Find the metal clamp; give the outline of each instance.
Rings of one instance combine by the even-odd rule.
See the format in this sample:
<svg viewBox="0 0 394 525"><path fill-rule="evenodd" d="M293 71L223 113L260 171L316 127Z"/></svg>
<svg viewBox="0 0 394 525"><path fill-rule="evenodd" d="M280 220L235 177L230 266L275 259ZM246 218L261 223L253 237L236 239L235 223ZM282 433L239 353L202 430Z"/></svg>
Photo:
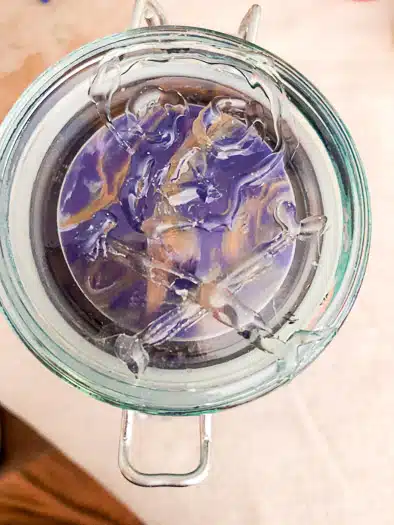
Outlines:
<svg viewBox="0 0 394 525"><path fill-rule="evenodd" d="M131 20L130 29L134 29L142 26L144 21L150 27L163 25L167 25L167 21L162 8L160 4L155 0L136 0Z"/></svg>
<svg viewBox="0 0 394 525"><path fill-rule="evenodd" d="M145 487L182 487L194 485L200 483L208 474L210 463L211 450L210 452L212 428L212 416L209 414L199 416L200 426L200 460L198 466L192 471L184 474L164 473L145 473L141 472L134 467L131 462L131 457L134 417L136 415L133 411L123 410L122 415L120 444L119 445L119 459L118 457L120 471L127 480L134 484Z"/></svg>
<svg viewBox="0 0 394 525"><path fill-rule="evenodd" d="M168 23L160 3L155 0L136 0L131 22L130 29L135 29L142 26L144 22L150 27L163 25L167 25ZM254 43L257 38L261 14L261 6L257 4L253 4L250 8L242 20L237 33L240 38Z"/></svg>
<svg viewBox="0 0 394 525"><path fill-rule="evenodd" d="M261 17L261 6L257 4L253 4L250 8L242 20L238 30L238 36L243 39L255 43L257 39L259 26Z"/></svg>

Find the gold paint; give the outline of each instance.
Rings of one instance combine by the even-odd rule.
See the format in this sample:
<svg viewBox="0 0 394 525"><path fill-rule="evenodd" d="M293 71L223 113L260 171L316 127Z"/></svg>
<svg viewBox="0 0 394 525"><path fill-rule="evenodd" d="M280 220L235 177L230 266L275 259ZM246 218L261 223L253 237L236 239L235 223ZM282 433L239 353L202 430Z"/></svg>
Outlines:
<svg viewBox="0 0 394 525"><path fill-rule="evenodd" d="M198 298L198 302L201 306L201 307L211 311L212 308L211 299L214 295L216 291L217 286L215 282L207 282L200 285L199 290Z"/></svg>
<svg viewBox="0 0 394 525"><path fill-rule="evenodd" d="M93 215L102 209L105 208L118 200L118 194L127 174L131 161L131 156L128 159L118 172L113 176L113 186L111 190L109 188L107 178L104 172L103 166L104 160L104 155L101 155L98 160L97 165L97 173L102 182L102 185L99 196L91 202L82 210L66 218L61 224L61 228L64 228L77 225L79 223L91 219ZM165 115L160 115L154 120L148 132L152 132L156 130L160 123L165 117ZM142 136L135 147L138 147L143 138ZM139 180L139 184L143 183ZM147 113L146 118L149 117Z"/></svg>
<svg viewBox="0 0 394 525"><path fill-rule="evenodd" d="M181 230L175 228L165 231L161 238L167 252L174 254L177 259L185 262L191 259L200 259L200 249L197 232L195 229Z"/></svg>
<svg viewBox="0 0 394 525"><path fill-rule="evenodd" d="M153 238L157 236L157 230L158 226L162 226L165 230L164 225L167 227L175 227L175 225L179 223L179 218L175 215L161 215L157 216L153 216L143 221L141 228L148 238Z"/></svg>
<svg viewBox="0 0 394 525"><path fill-rule="evenodd" d="M269 185L263 184L260 196L251 198L245 201L240 207L234 219L232 230L228 230L224 233L222 243L222 250L225 257L232 263L237 262L237 260L244 257L249 244L250 238L245 231L245 223L250 225L255 222L255 232L252 249L264 240L264 235L267 231L267 227L262 222L262 216L269 206L274 201L275 197L280 190L288 187L288 182L284 180L279 180Z"/></svg>
<svg viewBox="0 0 394 525"><path fill-rule="evenodd" d="M155 270L155 276L151 276L147 281L146 306L146 312L148 315L157 310L164 301L167 291L166 283L168 284L169 273L164 270ZM157 243L148 243L147 254L151 259L153 266L158 262L159 262L170 270L172 263L168 257L163 246Z"/></svg>
<svg viewBox="0 0 394 525"><path fill-rule="evenodd" d="M179 164L185 155L193 148L199 148L204 153L207 148L211 147L214 140L220 136L224 136L233 129L234 124L234 120L229 114L221 113L206 131L202 120L205 113L210 107L209 106L201 111L193 123L191 133L185 139L183 143L170 160L170 164L165 183L163 185L163 192L168 197L177 193L180 191L180 186L188 180L190 180L190 173L187 171L183 174L175 181L172 180Z"/></svg>
<svg viewBox="0 0 394 525"><path fill-rule="evenodd" d="M191 259L200 257L200 249L197 234L195 230L181 230L173 228L166 231L162 234L157 242L149 242L147 251L153 266L159 264L170 270L178 262L186 262ZM156 279L148 279L147 285L146 308L147 314L150 314L158 309L165 299L168 287L169 271L161 270L155 270Z"/></svg>
<svg viewBox="0 0 394 525"><path fill-rule="evenodd" d="M198 142L196 138L193 134L189 134L184 141L180 147L172 157L170 161L169 169L166 177L166 181L163 185L163 190L166 194L170 188L172 184L177 186L178 184L172 181L175 172L178 165L182 159L188 152L191 149L197 146Z"/></svg>
<svg viewBox="0 0 394 525"><path fill-rule="evenodd" d="M166 287L151 278L147 280L146 308L146 313L149 315L156 311L160 306L164 302L167 291ZM160 279L165 279L167 278L165 270L155 270L156 273L160 273Z"/></svg>
<svg viewBox="0 0 394 525"><path fill-rule="evenodd" d="M232 118L226 114L222 114L214 120L210 126L207 131L203 123L203 118L208 109L211 107L209 106L201 111L198 116L194 121L192 127L192 133L197 141L196 144L202 148L212 146L212 140L219 129L223 126L226 121Z"/></svg>
<svg viewBox="0 0 394 525"><path fill-rule="evenodd" d="M128 172L130 164L131 158L127 160L114 176L113 181L113 186L111 190L109 190L107 179L103 167L103 155L101 155L98 160L97 165L97 173L102 182L102 185L99 196L88 204L85 208L76 213L69 216L61 223L61 228L66 228L71 226L75 226L90 219L100 210L107 207L118 200L118 194Z"/></svg>

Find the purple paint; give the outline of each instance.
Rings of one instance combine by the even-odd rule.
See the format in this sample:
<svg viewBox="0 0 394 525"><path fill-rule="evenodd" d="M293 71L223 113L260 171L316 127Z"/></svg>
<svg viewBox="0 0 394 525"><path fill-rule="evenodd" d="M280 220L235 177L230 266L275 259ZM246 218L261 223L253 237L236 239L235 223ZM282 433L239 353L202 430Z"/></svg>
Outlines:
<svg viewBox="0 0 394 525"><path fill-rule="evenodd" d="M185 224L174 233L176 250L172 244L164 244L169 259L159 259L161 264L169 264L171 271L195 275L198 279L209 280L214 269L219 272L230 271L238 259L253 251L261 240L269 241L282 230L274 218L275 203L281 200L295 201L280 152L275 154L255 130L236 120L232 128L220 129L209 144L193 145L193 128L199 114L207 135L217 116L197 105L190 105L185 108L155 106L146 117L138 122L138 130L134 116L124 115L113 121L117 137L105 128L97 132L77 154L66 176L60 196L58 218L61 243L72 274L83 292L98 309L121 327L138 330L180 301L177 288L193 286L190 281L183 283L174 275L159 271L153 278L159 283L165 273L164 288L160 291L162 298L153 310L149 309L147 269L143 261L149 258L147 245L161 254L164 240L158 232L169 219ZM288 271L295 250L291 246L277 256L277 263L270 274L245 287L243 293L254 309L265 303L259 296L276 282L280 285ZM229 233L238 229L244 215L245 229L238 232L234 242L239 244L239 252L226 248ZM180 335L187 337L194 336L205 328L203 322ZM147 230L154 218L158 228L152 238ZM116 253L116 241L128 249L127 255ZM119 137L128 144L133 153L119 146ZM174 160L183 147L185 152L177 164ZM184 161L189 152L193 154L190 161ZM177 244L184 245L186 256ZM173 168L172 179L167 179Z"/></svg>

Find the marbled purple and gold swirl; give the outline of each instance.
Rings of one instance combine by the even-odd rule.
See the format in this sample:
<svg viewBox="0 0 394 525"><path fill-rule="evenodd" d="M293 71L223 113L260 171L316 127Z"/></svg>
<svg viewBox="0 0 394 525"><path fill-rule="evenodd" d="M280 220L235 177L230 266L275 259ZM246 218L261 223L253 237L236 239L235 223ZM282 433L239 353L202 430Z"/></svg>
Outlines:
<svg viewBox="0 0 394 525"><path fill-rule="evenodd" d="M104 127L94 134L77 154L65 177L58 206L58 224L63 251L74 278L84 293L97 308L123 329L138 330L182 301L184 291L215 280L244 260L262 243L271 241L281 230L274 216L275 208L279 201L294 203L294 196L284 167L282 150L273 152L254 126L226 110L226 101L216 99L206 106L187 104L152 104L141 117L128 111L113 121L113 131ZM276 256L272 269L261 278L245 285L242 295L253 308L259 308L285 278L294 253L294 246L290 245ZM183 337L190 337L211 329L205 321L178 334Z"/></svg>

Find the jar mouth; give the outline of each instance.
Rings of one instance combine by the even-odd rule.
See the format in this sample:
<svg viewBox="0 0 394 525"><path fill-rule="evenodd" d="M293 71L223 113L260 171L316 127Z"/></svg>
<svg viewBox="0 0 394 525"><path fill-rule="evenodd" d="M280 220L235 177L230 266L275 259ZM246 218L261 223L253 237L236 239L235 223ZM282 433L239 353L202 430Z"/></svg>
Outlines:
<svg viewBox="0 0 394 525"><path fill-rule="evenodd" d="M370 238L370 217L368 193L363 169L351 137L341 120L323 96L301 75L286 63L259 47L230 36L207 30L172 26L137 30L107 37L87 45L66 57L44 73L27 89L0 127L0 152L3 192L1 202L1 243L4 256L0 266L0 296L4 311L12 326L32 352L55 373L93 396L117 406L161 414L190 414L209 411L236 405L257 397L285 382L304 368L325 348L345 319L357 295L366 267ZM60 312L66 317L66 308L64 302L49 301L53 310L37 308L39 292L33 297L32 284L40 281L37 271L37 260L41 260L38 245L33 243L30 213L34 183L33 176L21 195L21 169L28 166L34 173L34 164L25 164L41 149L41 162L48 150L39 136L50 105L55 105L76 93L81 85L89 80L101 56L108 51L135 57L157 41L161 41L162 50L156 50L150 58L163 75L162 52L171 55L172 67L186 66L192 60L195 73L198 59L209 57L211 64L216 61L224 74L235 83L239 80L231 68L251 64L259 71L272 64L279 75L291 107L301 144L314 143L313 150L305 152L306 157L318 159L319 173L330 174L331 190L323 191L323 207L331 206L333 231L326 238L341 237L330 246L335 252L335 265L328 271L330 278L315 291L315 295L298 326L286 326L286 341L296 332L304 350L295 355L279 364L250 351L245 359L233 359L232 366L220 375L215 368L194 380L194 372L186 377L189 387L185 389L185 376L174 378L171 371L162 370L154 379L132 381L119 364L109 368L93 345L75 332L71 344L67 337L67 321L61 322ZM66 146L60 134L52 130L51 144L58 151ZM25 206L25 218L18 218L15 203L19 202L30 203ZM309 340L301 339L306 331L315 335ZM22 260L29 261L29 270L23 269ZM26 258L26 251L30 251L31 259ZM47 296L44 287L40 294ZM36 174L40 167L36 162Z"/></svg>

